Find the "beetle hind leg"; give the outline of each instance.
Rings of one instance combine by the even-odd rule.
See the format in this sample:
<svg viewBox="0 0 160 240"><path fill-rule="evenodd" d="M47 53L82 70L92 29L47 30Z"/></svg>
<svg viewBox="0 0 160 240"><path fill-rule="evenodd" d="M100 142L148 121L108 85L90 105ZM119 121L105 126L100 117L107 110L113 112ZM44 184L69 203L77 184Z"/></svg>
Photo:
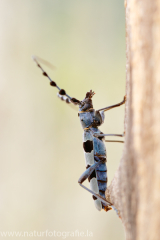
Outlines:
<svg viewBox="0 0 160 240"><path fill-rule="evenodd" d="M100 160L102 161L99 161L95 163L88 168L86 170L81 176L78 181L78 182L80 185L82 187L93 195L93 199L96 200L98 198L102 203L102 208L106 211L107 209L107 211L111 209L109 208L108 207L112 205L112 203L106 200L104 196L103 198L100 194L96 193L93 191L89 189L82 184L86 179L90 177L93 172L98 166L99 165L103 163L104 161L105 160Z"/></svg>

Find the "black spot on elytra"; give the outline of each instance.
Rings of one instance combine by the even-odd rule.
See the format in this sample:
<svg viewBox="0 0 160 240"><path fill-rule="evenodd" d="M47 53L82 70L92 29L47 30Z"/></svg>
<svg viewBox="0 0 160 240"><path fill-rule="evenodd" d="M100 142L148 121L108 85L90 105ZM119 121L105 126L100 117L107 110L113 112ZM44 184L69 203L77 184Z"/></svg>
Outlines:
<svg viewBox="0 0 160 240"><path fill-rule="evenodd" d="M53 80L52 82L51 80L50 85L56 87L56 84Z"/></svg>
<svg viewBox="0 0 160 240"><path fill-rule="evenodd" d="M60 95L66 95L66 93L64 89L61 89L59 92Z"/></svg>
<svg viewBox="0 0 160 240"><path fill-rule="evenodd" d="M87 165L86 168L87 169L92 165Z"/></svg>
<svg viewBox="0 0 160 240"><path fill-rule="evenodd" d="M93 149L93 141L88 140L85 142L83 142L83 147L85 152L91 152Z"/></svg>
<svg viewBox="0 0 160 240"><path fill-rule="evenodd" d="M66 102L66 103L70 103L69 99L67 97Z"/></svg>
<svg viewBox="0 0 160 240"><path fill-rule="evenodd" d="M93 194L92 196L93 200L97 200L97 196L96 198Z"/></svg>
<svg viewBox="0 0 160 240"><path fill-rule="evenodd" d="M88 178L89 183L92 178L96 178L96 174L95 169Z"/></svg>

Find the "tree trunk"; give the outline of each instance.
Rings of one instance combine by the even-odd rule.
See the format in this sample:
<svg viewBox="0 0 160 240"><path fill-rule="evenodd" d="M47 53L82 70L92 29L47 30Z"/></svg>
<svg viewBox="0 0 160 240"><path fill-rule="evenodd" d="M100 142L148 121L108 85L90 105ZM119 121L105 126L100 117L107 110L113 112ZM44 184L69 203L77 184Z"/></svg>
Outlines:
<svg viewBox="0 0 160 240"><path fill-rule="evenodd" d="M126 0L125 4L126 12L126 53L127 57L126 72L126 77L127 81L126 88L127 101L126 103L125 126L125 142L123 154L119 167L110 186L106 192L106 196L114 205L118 211L124 225L127 240L160 240L160 0Z"/></svg>

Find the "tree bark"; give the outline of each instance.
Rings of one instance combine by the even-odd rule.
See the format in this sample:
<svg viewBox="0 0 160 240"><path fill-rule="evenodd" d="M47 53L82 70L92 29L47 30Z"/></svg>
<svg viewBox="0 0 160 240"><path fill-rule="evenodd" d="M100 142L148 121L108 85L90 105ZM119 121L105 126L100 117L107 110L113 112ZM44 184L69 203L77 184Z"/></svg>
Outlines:
<svg viewBox="0 0 160 240"><path fill-rule="evenodd" d="M126 54L127 58L126 69L126 91L127 99L125 111L125 142L123 154L119 167L110 186L106 192L106 196L114 205L118 211L124 225L127 240L160 240L160 0L126 0L125 4L126 12Z"/></svg>

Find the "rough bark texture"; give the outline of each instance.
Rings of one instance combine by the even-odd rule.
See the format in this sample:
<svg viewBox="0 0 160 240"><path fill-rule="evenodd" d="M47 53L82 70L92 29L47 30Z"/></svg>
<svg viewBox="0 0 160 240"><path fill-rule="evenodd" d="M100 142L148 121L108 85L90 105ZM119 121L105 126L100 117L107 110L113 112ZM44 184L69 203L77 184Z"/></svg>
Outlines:
<svg viewBox="0 0 160 240"><path fill-rule="evenodd" d="M126 90L127 98L125 120L125 129L126 133L124 151L119 167L111 184L105 195L108 196L118 210L123 222L127 240L160 240L160 0L128 0L125 2L126 14L126 53L127 57L126 72L126 80L127 78Z"/></svg>

